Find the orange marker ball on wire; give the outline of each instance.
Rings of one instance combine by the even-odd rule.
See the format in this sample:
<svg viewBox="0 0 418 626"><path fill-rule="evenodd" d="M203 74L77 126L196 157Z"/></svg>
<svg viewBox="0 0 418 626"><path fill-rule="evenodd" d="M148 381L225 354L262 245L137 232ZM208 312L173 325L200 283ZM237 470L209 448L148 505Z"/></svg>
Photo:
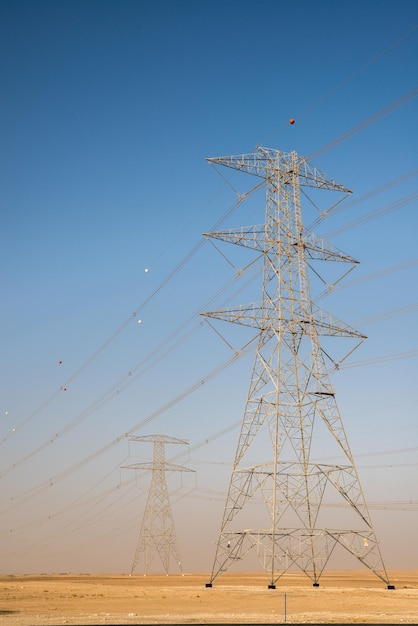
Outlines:
<svg viewBox="0 0 418 626"><path fill-rule="evenodd" d="M293 118L289 120L289 122L292 126L295 122L295 121Z"/></svg>

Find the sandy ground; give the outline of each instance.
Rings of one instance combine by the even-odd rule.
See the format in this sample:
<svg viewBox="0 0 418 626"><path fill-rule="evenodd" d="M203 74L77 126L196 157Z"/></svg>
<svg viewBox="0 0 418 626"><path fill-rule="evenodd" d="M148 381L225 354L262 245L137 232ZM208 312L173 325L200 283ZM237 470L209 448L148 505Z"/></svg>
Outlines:
<svg viewBox="0 0 418 626"><path fill-rule="evenodd" d="M289 573L277 583L276 589L269 589L266 574L225 574L215 581L212 588L205 588L210 576L192 574L164 576L118 575L20 575L0 576L0 625L15 626L127 624L206 624L333 623L418 624L418 570L389 572L390 581L397 589L388 591L385 584L367 571L328 572L321 577L319 588L313 588L308 578Z"/></svg>

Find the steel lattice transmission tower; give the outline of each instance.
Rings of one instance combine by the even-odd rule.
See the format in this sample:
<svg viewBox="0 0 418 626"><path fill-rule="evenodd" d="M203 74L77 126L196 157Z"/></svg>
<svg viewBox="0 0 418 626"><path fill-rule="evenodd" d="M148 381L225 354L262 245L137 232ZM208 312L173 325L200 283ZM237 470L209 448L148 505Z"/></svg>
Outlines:
<svg viewBox="0 0 418 626"><path fill-rule="evenodd" d="M128 438L132 441L143 442L153 442L153 462L138 463L122 466L125 468L139 470L152 470L152 478L136 550L131 570L131 575L141 559L144 566L144 574L148 573L153 558L156 554L162 563L165 573L169 574L170 560L173 559L181 572L182 570L181 560L177 544L175 528L166 479L166 472L195 472L189 468L166 462L165 457L165 444L188 444L187 440L182 440L164 435L151 435L147 436L132 436Z"/></svg>
<svg viewBox="0 0 418 626"><path fill-rule="evenodd" d="M302 187L340 192L338 202L351 191L326 177L294 152L289 153L258 147L255 153L207 159L211 164L229 167L264 179L266 187L265 224L210 233L204 235L251 249L263 256L262 298L260 302L205 313L201 315L255 328L258 332L258 343L210 581L206 586L211 587L214 580L249 552L255 550L269 576L269 588L275 588L275 583L292 567L296 566L312 580L315 587L336 545L340 545L392 588L389 581L337 405L327 368L328 354L322 345L326 337L353 338L358 346L366 337L318 307L311 297L312 268L316 261L333 261L354 267L357 261L329 244L303 226L301 201ZM314 454L323 453L345 459L337 464L316 463ZM332 522L326 521L331 505ZM337 507L345 505L342 515ZM303 198L309 192L303 189Z"/></svg>

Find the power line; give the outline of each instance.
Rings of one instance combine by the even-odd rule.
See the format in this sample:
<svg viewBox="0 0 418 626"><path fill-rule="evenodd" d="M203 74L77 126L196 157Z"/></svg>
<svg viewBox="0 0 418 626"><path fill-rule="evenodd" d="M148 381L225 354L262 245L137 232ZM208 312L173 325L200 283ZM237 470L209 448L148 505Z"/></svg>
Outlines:
<svg viewBox="0 0 418 626"><path fill-rule="evenodd" d="M330 239L347 231L362 225L368 222L383 216L393 211L403 207L417 200L418 198L418 192L414 192L387 205L350 222L345 225L328 232L325 236L325 238Z"/></svg>
<svg viewBox="0 0 418 626"><path fill-rule="evenodd" d="M311 231L332 213L334 215L351 208L356 205L364 202L381 193L387 191L397 185L403 183L412 178L418 175L418 169L414 169L396 178L391 180L380 186L365 193L361 196L357 198L346 199L345 201L337 206L333 206L320 214L315 221L310 224L307 230Z"/></svg>
<svg viewBox="0 0 418 626"><path fill-rule="evenodd" d="M56 441L61 436L66 433L79 424L90 415L98 410L113 397L118 390L122 390L134 381L133 375L128 375L112 387L109 391L104 394L87 409L60 431L48 439L34 450L8 467L0 474L0 478L5 476L20 465L34 456ZM345 282L338 288L350 286L384 276L391 273L412 267L418 264L418 259L414 259L406 262L354 280L349 282ZM339 369L344 369L350 367L355 367L416 356L416 351L404 353L375 358L366 361L348 362L339 366ZM416 309L416 305L410 305L393 311L387 312L366 318L366 323L370 323L378 319L387 319L398 314L405 314ZM106 446L87 459L87 463L106 451L122 439L125 435L121 435L108 446ZM132 370L131 374L141 365L145 364L146 362L155 352L161 345L156 348ZM225 430L225 434L236 428L238 424L233 424ZM150 419L153 419L165 410L164 409L156 411ZM192 391L186 391L180 399L186 397ZM228 286L237 279L235 277L226 284ZM177 330L170 337L176 336L179 331ZM137 425L131 432L141 427L141 425ZM70 470L70 474L78 468L78 463L74 470ZM173 402L174 405L180 400L177 398ZM58 478L58 481L67 476L67 472L62 478ZM196 312L190 319L197 317ZM201 442L198 446L205 445L205 442ZM214 297L213 295L208 302L212 301ZM48 482L41 490L51 483ZM165 340L161 343L164 345L167 340ZM146 366L149 370L150 363ZM216 434L216 438L222 435ZM191 450L196 449L192 445ZM40 492L36 490L36 495ZM185 323L181 328L185 327Z"/></svg>
<svg viewBox="0 0 418 626"><path fill-rule="evenodd" d="M396 360L414 358L418 356L418 350L409 351L395 354L376 357L371 359L354 362L346 362L338 367L338 369L344 369L362 366L362 367L386 362Z"/></svg>
<svg viewBox="0 0 418 626"><path fill-rule="evenodd" d="M317 99L296 115L297 119L302 118L315 109L331 96L343 87L345 86L365 70L376 62L387 53L405 40L417 30L418 26L414 24L414 27L406 32L399 38L393 41L390 45L386 47L368 61L362 65L354 72L349 75ZM287 128L287 123L281 127L283 128ZM265 144L270 142L266 141Z"/></svg>
<svg viewBox="0 0 418 626"><path fill-rule="evenodd" d="M312 160L346 140L369 126L408 102L418 95L418 87L415 87L385 107L375 113L341 135L310 154L305 160Z"/></svg>
<svg viewBox="0 0 418 626"><path fill-rule="evenodd" d="M200 243L191 250L159 286L136 310L102 345L83 365L74 372L72 376L68 379L66 384L74 380L74 378L80 374L82 370L90 364L98 354L108 346L139 311L143 307L153 298L190 259L197 251L200 247ZM27 419L21 425L25 424L33 417L41 411L51 400L57 396L59 392L56 392L44 403ZM234 209L243 199L241 196L224 217L219 220L215 226L219 225ZM408 100L403 99L400 103L401 99L396 102L396 107ZM56 439L55 435L44 445L48 445ZM331 148L334 144L329 144L320 151ZM393 204L390 208L386 206L385 211L393 210ZM389 112L389 108L387 107L383 110ZM372 117L377 120L380 115ZM369 118L367 122L372 123Z"/></svg>

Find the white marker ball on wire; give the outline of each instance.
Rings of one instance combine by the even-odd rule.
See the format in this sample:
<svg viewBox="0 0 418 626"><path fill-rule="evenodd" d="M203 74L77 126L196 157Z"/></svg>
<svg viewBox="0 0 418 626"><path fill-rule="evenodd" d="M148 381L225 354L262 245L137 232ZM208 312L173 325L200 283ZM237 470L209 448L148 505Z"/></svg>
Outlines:
<svg viewBox="0 0 418 626"><path fill-rule="evenodd" d="M145 270L145 273L147 273L149 272L149 268L145 268L144 272Z"/></svg>
<svg viewBox="0 0 418 626"><path fill-rule="evenodd" d="M137 324L138 322L138 324L142 324L142 320L140 320L142 319L138 320Z"/></svg>

